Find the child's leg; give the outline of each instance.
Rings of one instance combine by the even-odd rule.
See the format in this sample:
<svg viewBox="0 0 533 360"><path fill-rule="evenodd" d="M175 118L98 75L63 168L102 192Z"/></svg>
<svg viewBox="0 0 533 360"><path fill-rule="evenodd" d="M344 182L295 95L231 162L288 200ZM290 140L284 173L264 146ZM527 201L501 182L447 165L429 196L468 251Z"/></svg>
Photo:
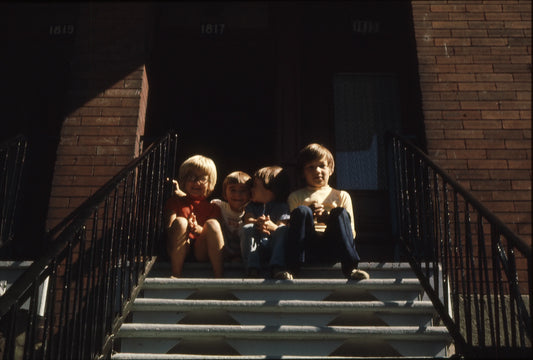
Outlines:
<svg viewBox="0 0 533 360"><path fill-rule="evenodd" d="M285 255L286 251L286 244L288 236L288 226L280 226L271 235L272 249L271 258L270 256L269 267L274 268L285 269L286 263Z"/></svg>
<svg viewBox="0 0 533 360"><path fill-rule="evenodd" d="M174 221L170 225L167 230L167 250L171 263L171 275L175 277L180 277L182 272L183 265L189 249L190 245L188 237L188 220L182 217L176 217Z"/></svg>
<svg viewBox="0 0 533 360"><path fill-rule="evenodd" d="M311 208L307 206L299 206L292 211L290 217L290 222L286 247L286 262L289 269L294 272L298 270L301 264L303 264L306 260L306 256L305 251L308 240L315 235L313 214Z"/></svg>
<svg viewBox="0 0 533 360"><path fill-rule="evenodd" d="M341 262L343 272L347 277L357 266L360 258L356 250L349 213L343 208L336 208L331 211L327 221L327 227L324 235L330 245L329 248L332 252L332 255Z"/></svg>
<svg viewBox="0 0 533 360"><path fill-rule="evenodd" d="M221 278L223 275L223 254L224 240L220 224L216 219L208 219L203 226L203 230L198 240L195 244L195 256L198 261L205 261L210 260L212 265L215 278Z"/></svg>
<svg viewBox="0 0 533 360"><path fill-rule="evenodd" d="M248 276L250 269L258 273L261 266L261 253L262 248L260 242L261 238L261 234L257 230L253 224L245 224L243 228L244 251L246 252L245 271Z"/></svg>
<svg viewBox="0 0 533 360"><path fill-rule="evenodd" d="M248 260L251 252L254 248L255 244L254 239L254 235L255 231L254 224L245 224L242 228L240 233L241 237L241 251L243 259L243 263L247 272L248 269Z"/></svg>

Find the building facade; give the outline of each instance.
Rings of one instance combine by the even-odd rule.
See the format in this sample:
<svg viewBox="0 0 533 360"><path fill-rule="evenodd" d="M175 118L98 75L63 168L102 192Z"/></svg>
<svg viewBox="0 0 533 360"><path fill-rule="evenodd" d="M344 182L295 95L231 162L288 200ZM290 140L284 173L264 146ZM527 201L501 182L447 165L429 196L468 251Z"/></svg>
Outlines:
<svg viewBox="0 0 533 360"><path fill-rule="evenodd" d="M390 233L386 157L387 131L397 132L411 139L527 243L531 244L531 0L412 1L296 2L212 2L144 3L2 4L1 18L6 30L1 35L6 50L1 63L6 72L1 102L4 113L2 140L18 133L28 133L30 144L19 237L10 254L20 256L38 256L43 232L53 227L158 137L175 130L180 140L179 161L199 152L216 160L220 179L237 168L249 172L266 165L281 164L289 169L295 183L299 182L294 170L296 152L309 142L320 142L332 149L337 160L333 185L351 191L363 239L384 238Z"/></svg>

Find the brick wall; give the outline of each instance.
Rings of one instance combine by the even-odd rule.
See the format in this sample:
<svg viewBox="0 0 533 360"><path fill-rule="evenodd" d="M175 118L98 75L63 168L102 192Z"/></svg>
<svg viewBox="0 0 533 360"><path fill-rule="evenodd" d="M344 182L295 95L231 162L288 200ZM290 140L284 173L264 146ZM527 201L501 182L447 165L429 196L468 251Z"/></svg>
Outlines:
<svg viewBox="0 0 533 360"><path fill-rule="evenodd" d="M531 216L532 150L531 139L531 60L532 56L531 19L531 1L497 0L485 1L422 1L413 0L412 5L428 151L430 155L437 163L451 174L527 243L531 243L532 226Z"/></svg>
<svg viewBox="0 0 533 360"><path fill-rule="evenodd" d="M121 4L110 3L80 4L80 15L76 30L77 44L76 52L73 56L69 111L62 126L55 167L46 226L49 229L53 227L128 163L139 153L140 136L144 134L144 127L148 87L145 66L147 27L146 4L130 4L126 12Z"/></svg>

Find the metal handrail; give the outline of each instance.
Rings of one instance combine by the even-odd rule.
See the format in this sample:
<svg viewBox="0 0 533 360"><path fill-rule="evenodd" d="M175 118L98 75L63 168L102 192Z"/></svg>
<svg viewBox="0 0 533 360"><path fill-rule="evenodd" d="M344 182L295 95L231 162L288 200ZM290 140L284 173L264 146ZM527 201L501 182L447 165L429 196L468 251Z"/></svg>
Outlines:
<svg viewBox="0 0 533 360"><path fill-rule="evenodd" d="M413 268L453 338L458 353L471 358L489 358L511 356L531 356L532 318L533 300L530 295L533 287L533 278L527 269L531 269L532 261L531 247L518 237L500 220L410 141L399 135L389 133L391 147L389 153L391 157L390 191L395 195L395 209L397 220L395 232Z"/></svg>
<svg viewBox="0 0 533 360"><path fill-rule="evenodd" d="M17 205L20 192L28 144L27 137L21 134L0 144L0 167L1 171L0 180L0 247L4 246L13 239L17 217Z"/></svg>
<svg viewBox="0 0 533 360"><path fill-rule="evenodd" d="M177 135L168 134L148 147L141 156L134 160L98 190L46 235L49 246L46 253L32 264L13 284L0 299L0 330L5 341L3 359L12 359L16 353L22 352L22 358L71 359L95 359L109 356L113 343L113 335L123 321L144 277L155 260L162 229L162 207L171 190L164 180L168 177L173 177L176 155Z"/></svg>

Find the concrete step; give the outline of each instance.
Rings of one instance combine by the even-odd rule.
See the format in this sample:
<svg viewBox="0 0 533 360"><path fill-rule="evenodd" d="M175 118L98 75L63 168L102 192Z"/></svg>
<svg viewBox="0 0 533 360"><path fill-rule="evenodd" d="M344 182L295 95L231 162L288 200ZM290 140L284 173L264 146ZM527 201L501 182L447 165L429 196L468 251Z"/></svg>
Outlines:
<svg viewBox="0 0 533 360"><path fill-rule="evenodd" d="M361 262L358 267L370 273L371 278L417 278L408 263L402 262L398 263L390 262ZM344 278L342 273L340 263L332 264L304 265L297 277L301 278L326 279L339 278ZM212 269L209 263L187 262L184 265L182 278L206 278L213 277L212 273ZM241 278L246 277L245 274L243 264L238 262L224 263L224 278ZM170 277L170 263L157 261L150 273L151 277ZM270 274L265 270L260 274L262 278L269 278Z"/></svg>
<svg viewBox="0 0 533 360"><path fill-rule="evenodd" d="M431 302L425 301L416 302L406 301L360 301L356 302L346 301L321 301L277 300L273 301L259 300L244 301L234 300L194 300L141 298L135 300L133 307L134 312L132 322L139 323L153 323L172 324L181 323L241 325L311 325L320 326L335 325L352 326L363 325L386 326L404 325L417 326L430 326L436 313Z"/></svg>
<svg viewBox="0 0 533 360"><path fill-rule="evenodd" d="M360 353L361 348L368 350L369 344L373 351L373 356L384 356L392 353L403 356L419 355L423 347L426 356L442 356L442 343L449 342L450 338L445 328L439 327L398 326L394 327L356 326L297 326L285 325L279 326L249 325L245 326L162 324L140 324L130 323L122 326L117 335L130 353L170 353L179 351L180 346L198 351L208 348L211 353L233 355L245 355L294 356L306 356L310 355L327 357L337 350L342 352ZM341 346L344 350L338 350Z"/></svg>
<svg viewBox="0 0 533 360"><path fill-rule="evenodd" d="M178 279L166 278L147 278L143 287L143 297L174 299L205 299L209 298L221 300L230 300L234 299L247 300L324 300L350 301L377 300L383 301L401 299L409 301L419 300L423 293L423 289L417 279L372 279L356 281L344 279L305 279L283 280L234 278L228 279L182 278Z"/></svg>
<svg viewBox="0 0 533 360"><path fill-rule="evenodd" d="M361 263L359 267L369 272L371 279L358 281L348 280L342 276L339 264L326 264L303 268L299 277L293 280L276 280L268 278L246 278L242 276L242 264L226 264L225 278L213 279L209 264L187 263L182 279L170 278L169 263L156 264L142 286L142 291L134 302L129 323L123 324L116 337L117 352L112 359L186 359L193 358L232 359L253 358L262 359L288 357L330 359L348 357L352 358L449 357L450 336L444 327L435 326L436 314L431 302L423 299L424 291L408 265L404 263Z"/></svg>

